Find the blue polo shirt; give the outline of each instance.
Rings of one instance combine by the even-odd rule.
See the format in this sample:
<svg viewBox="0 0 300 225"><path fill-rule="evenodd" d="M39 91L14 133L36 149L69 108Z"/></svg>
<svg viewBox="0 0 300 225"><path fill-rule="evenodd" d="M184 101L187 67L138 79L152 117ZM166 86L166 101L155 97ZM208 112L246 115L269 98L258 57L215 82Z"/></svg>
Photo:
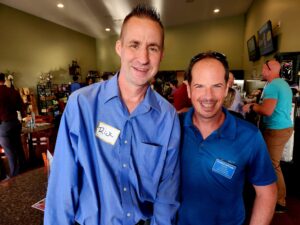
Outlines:
<svg viewBox="0 0 300 225"><path fill-rule="evenodd" d="M224 108L226 119L219 129L216 130L204 140L201 134L193 124L192 120L193 108L181 117L182 128L181 167L181 205L179 211L179 220L178 224L183 225L213 225L217 224L228 225L236 225L243 224L245 213L243 199L243 191L245 178L251 183L258 186L269 185L276 181L276 176L263 138L259 130L251 124L232 115Z"/></svg>

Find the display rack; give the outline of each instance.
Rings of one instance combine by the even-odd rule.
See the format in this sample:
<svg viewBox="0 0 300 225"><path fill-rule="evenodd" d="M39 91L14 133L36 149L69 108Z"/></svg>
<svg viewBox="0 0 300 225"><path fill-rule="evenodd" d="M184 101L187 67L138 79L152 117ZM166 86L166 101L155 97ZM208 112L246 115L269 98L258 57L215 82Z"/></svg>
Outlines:
<svg viewBox="0 0 300 225"><path fill-rule="evenodd" d="M50 83L46 84L37 84L38 104L39 114L42 115L49 115L55 117L61 114L62 114L65 105L67 101L68 97L70 93L69 89L69 85L65 84L53 84Z"/></svg>

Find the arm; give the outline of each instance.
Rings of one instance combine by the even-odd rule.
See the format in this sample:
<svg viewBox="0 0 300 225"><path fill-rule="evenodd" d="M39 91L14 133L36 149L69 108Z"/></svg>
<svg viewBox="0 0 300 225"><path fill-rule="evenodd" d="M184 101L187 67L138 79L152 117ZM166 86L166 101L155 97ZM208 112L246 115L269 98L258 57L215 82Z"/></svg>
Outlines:
<svg viewBox="0 0 300 225"><path fill-rule="evenodd" d="M244 112L248 112L250 111L250 107L252 106L252 110L261 115L266 116L271 116L275 109L277 103L277 99L266 99L261 103L263 104L251 103L244 105L243 110Z"/></svg>
<svg viewBox="0 0 300 225"><path fill-rule="evenodd" d="M46 205L44 217L44 224L47 225L59 224L70 225L75 223L75 215L78 202L78 169L76 157L77 153L75 147L77 146L75 139L77 137L71 130L71 125L80 123L72 115L73 111L75 116L78 112L75 108L69 109L72 107L67 107L62 117L61 121L54 154L54 158L51 167L50 175L48 184L46 200Z"/></svg>
<svg viewBox="0 0 300 225"><path fill-rule="evenodd" d="M169 143L163 172L157 193L157 197L154 204L154 208L153 217L151 221L151 225L168 225L175 224L175 218L177 211L179 207L179 190L180 176L179 153L180 132L180 128L179 121L177 115L173 115L173 126L171 126L171 134L168 141Z"/></svg>
<svg viewBox="0 0 300 225"><path fill-rule="evenodd" d="M272 184L264 186L259 186L253 185L256 193L256 195L252 212L250 223L250 225L266 225L270 224L271 221L273 216L277 198L277 190L276 183L272 183Z"/></svg>

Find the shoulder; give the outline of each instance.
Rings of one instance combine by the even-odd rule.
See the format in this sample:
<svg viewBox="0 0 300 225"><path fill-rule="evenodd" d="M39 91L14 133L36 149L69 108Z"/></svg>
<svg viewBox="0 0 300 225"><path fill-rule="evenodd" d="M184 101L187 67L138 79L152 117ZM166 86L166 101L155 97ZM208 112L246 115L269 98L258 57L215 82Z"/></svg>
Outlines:
<svg viewBox="0 0 300 225"><path fill-rule="evenodd" d="M103 93L105 88L104 82L100 83L96 83L79 89L75 92L74 92L69 96L68 103L70 102L70 103L74 104L75 102L80 103L78 102L90 101L96 98L101 95L102 91Z"/></svg>
<svg viewBox="0 0 300 225"><path fill-rule="evenodd" d="M176 111L172 104L169 102L163 97L158 93L150 88L150 92L152 93L153 98L151 98L151 104L159 106L160 111L165 112L170 112L172 114L176 114Z"/></svg>
<svg viewBox="0 0 300 225"><path fill-rule="evenodd" d="M237 117L232 115L234 118L236 122L237 132L237 134L242 134L240 133L246 134L250 136L252 136L260 132L257 126L256 126L252 123L249 122L244 119L240 118Z"/></svg>

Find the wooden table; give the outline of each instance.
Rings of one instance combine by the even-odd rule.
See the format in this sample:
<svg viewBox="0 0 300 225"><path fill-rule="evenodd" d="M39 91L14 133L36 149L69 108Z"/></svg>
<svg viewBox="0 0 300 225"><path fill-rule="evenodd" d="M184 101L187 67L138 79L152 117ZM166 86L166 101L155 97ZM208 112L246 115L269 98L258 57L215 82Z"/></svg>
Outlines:
<svg viewBox="0 0 300 225"><path fill-rule="evenodd" d="M49 149L48 149L52 154L54 151L54 144L56 140L56 133L54 124L49 123L46 123L42 124L36 124L36 127L34 128L23 127L22 130L22 141L25 158L28 164L31 166L39 165L39 162L37 162L41 156L39 158L38 154L34 148L33 143L33 137L45 137L49 138Z"/></svg>
<svg viewBox="0 0 300 225"><path fill-rule="evenodd" d="M0 182L0 224L7 225L39 225L43 224L43 212L33 208L31 206L35 203L44 198L45 198L47 185L47 173L46 168L42 167L42 168L35 169L24 173L10 179Z"/></svg>
<svg viewBox="0 0 300 225"><path fill-rule="evenodd" d="M48 123L44 123L42 124L36 124L36 127L33 128L25 127L23 125L22 129L22 133L26 134L30 134L31 133L45 131L51 129L55 128L54 127L54 124Z"/></svg>

